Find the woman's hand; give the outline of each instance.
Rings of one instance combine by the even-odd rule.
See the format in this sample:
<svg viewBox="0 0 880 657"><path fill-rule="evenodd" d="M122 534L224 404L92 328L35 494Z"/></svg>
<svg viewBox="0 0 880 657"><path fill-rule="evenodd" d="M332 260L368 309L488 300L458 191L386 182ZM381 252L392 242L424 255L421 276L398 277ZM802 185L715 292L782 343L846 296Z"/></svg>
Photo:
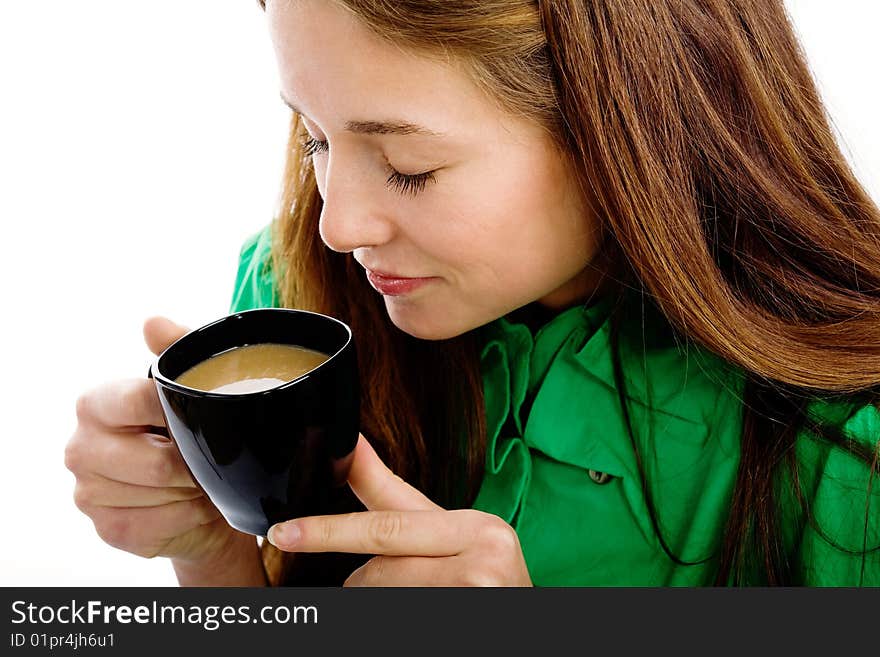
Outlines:
<svg viewBox="0 0 880 657"><path fill-rule="evenodd" d="M74 502L79 509L91 519L100 538L113 547L147 558L163 556L187 565L217 568L221 561L225 568L237 559L257 560L256 540L231 528L212 503L196 485L171 439L155 431L154 427L164 428L165 423L154 381L145 378L109 382L83 394L76 403L77 426L65 449L65 465L75 476ZM150 349L157 355L189 330L166 319L152 319L145 323L144 335Z"/></svg>
<svg viewBox="0 0 880 657"><path fill-rule="evenodd" d="M516 533L512 527L496 516L475 510L444 510L390 471L379 458L364 437L360 436L348 480L349 486L369 511L349 514L305 517L276 524L269 531L268 540L279 549L290 552L339 552L377 555L352 574L345 582L344 586L532 586Z"/></svg>

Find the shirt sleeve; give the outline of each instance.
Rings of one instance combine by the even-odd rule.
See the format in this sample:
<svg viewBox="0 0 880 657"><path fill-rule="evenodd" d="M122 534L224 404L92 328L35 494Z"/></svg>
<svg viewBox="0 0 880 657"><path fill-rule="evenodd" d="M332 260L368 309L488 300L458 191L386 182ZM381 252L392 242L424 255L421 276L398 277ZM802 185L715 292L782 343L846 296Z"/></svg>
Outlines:
<svg viewBox="0 0 880 657"><path fill-rule="evenodd" d="M247 238L240 249L238 265L230 305L230 314L246 310L268 307L277 307L280 298L275 281L271 265L271 223Z"/></svg>
<svg viewBox="0 0 880 657"><path fill-rule="evenodd" d="M870 464L841 448L816 439L807 439L799 449L799 463L807 488L804 499L808 500L813 522L805 522L795 562L800 582L807 586L880 586L880 479ZM844 435L864 448L867 453L876 455L880 441L880 411L870 404L857 409L842 426ZM876 456L872 460L877 468Z"/></svg>

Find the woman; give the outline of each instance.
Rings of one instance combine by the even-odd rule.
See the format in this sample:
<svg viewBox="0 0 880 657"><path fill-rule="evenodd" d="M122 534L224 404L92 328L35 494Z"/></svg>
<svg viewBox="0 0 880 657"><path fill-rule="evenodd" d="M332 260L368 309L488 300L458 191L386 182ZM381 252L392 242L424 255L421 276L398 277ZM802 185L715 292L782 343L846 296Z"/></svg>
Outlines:
<svg viewBox="0 0 880 657"><path fill-rule="evenodd" d="M277 304L325 312L349 322L359 339L363 389L362 438L340 510L358 513L295 520L275 526L260 551L268 584L704 585L709 584L880 585L880 487L875 485L880 434L880 214L842 158L781 2L749 0L464 1L296 0L265 3L285 101L294 108L283 194L277 219L243 246L231 311ZM216 583L216 571L237 572L238 583L263 583L253 540L232 539L208 508L197 529L175 525L179 535L153 552L173 558L181 583ZM102 507L116 545L143 554L146 538ZM153 320L144 329L152 349L159 350L184 329ZM100 416L95 394L83 397L81 423ZM82 448L68 448L71 469L90 472Z"/></svg>

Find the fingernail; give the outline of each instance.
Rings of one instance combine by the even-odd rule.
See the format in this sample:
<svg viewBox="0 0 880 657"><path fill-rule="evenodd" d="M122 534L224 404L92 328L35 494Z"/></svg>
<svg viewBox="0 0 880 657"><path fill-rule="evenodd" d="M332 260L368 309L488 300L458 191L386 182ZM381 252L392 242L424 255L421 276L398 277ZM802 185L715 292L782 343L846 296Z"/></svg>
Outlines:
<svg viewBox="0 0 880 657"><path fill-rule="evenodd" d="M295 522L287 522L274 525L268 531L267 538L271 544L277 547L288 546L292 545L301 536L301 531Z"/></svg>

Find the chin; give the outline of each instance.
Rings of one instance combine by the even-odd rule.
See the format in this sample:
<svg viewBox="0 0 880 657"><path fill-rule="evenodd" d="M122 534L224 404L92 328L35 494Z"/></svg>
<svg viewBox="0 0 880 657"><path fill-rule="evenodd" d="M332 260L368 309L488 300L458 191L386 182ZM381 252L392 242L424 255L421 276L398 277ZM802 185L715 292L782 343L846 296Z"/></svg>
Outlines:
<svg viewBox="0 0 880 657"><path fill-rule="evenodd" d="M436 341L454 338L466 332L470 327L456 327L449 322L449 317L435 316L427 316L431 313L418 312L415 307L402 308L396 304L386 301L386 307L389 317L394 325L402 331L418 339Z"/></svg>

